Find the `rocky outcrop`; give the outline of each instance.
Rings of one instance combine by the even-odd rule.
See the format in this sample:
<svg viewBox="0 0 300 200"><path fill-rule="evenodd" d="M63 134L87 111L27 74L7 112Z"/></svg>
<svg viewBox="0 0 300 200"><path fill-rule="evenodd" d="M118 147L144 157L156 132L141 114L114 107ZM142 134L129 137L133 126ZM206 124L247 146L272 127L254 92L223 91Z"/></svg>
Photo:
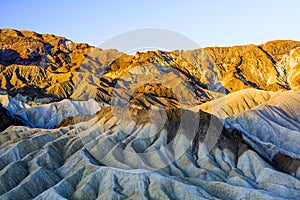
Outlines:
<svg viewBox="0 0 300 200"><path fill-rule="evenodd" d="M253 88L270 91L287 90L291 89L298 91L299 82L297 72L298 61L297 54L300 43L295 41L272 41L262 45L252 45L228 47L210 47L196 50L167 52L157 51L151 51L143 53L138 52L134 55L127 55L115 50L103 50L84 44L74 43L65 38L47 34L39 34L28 31L17 31L3 28L0 33L0 87L5 90L12 96L20 94L26 97L26 101L38 101L46 97L54 101L69 98L75 100L82 100L95 99L110 103L117 84L135 85L137 79L143 74L142 78L153 87L153 83L159 84L152 89L160 92L155 94L144 91L147 95L140 97L133 97L132 104L136 106L147 107L155 101L164 106L178 107L178 99L173 102L161 102L160 98L165 98L166 93L161 90L159 83L168 77L172 73L177 74L181 80L189 84L199 103L211 100L221 95L248 88ZM158 74L158 83L151 79L146 78L147 74L151 77ZM174 95L169 95L167 99L174 99Z"/></svg>
<svg viewBox="0 0 300 200"><path fill-rule="evenodd" d="M209 101L193 108L190 109L194 111L201 110L210 113L224 119L226 118L256 107L262 104L267 104L269 100L273 98L273 97L280 96L280 95L285 92L273 92L260 90L249 88L250 89L245 89L235 92L229 94L223 97L217 98L211 101Z"/></svg>
<svg viewBox="0 0 300 200"><path fill-rule="evenodd" d="M107 106L107 104L98 102L91 99L87 101L74 101L66 99L59 102L50 103L41 105L33 104L31 106L19 100L13 98L8 95L0 95L0 102L7 113L9 113L13 118L23 122L23 124L29 127L38 128L43 128L50 129L58 125L64 120L68 118L73 118L79 116L84 115L93 115L102 108Z"/></svg>
<svg viewBox="0 0 300 200"><path fill-rule="evenodd" d="M214 114L219 117L224 118L228 127L234 128L242 132L245 140L254 149L255 149L267 160L282 171L294 174L299 177L300 168L300 163L298 147L299 143L298 138L300 131L299 112L300 106L299 97L299 93L293 91L277 92L271 92L252 89L247 89L232 93L224 97L203 104L190 109L196 111L199 109ZM261 151L258 149L264 149Z"/></svg>
<svg viewBox="0 0 300 200"><path fill-rule="evenodd" d="M94 75L101 71L113 60L121 54L115 50L103 50L84 44L74 43L64 37L60 37L48 34L39 34L28 31L19 31L7 29L0 29L0 65L1 63L0 84L1 88L7 90L12 97L18 94L23 94L29 101L39 99L46 96L51 97L54 101L59 99L71 97L72 93L74 99L85 99L93 98L97 87L94 86L97 82ZM32 89L30 93L27 92L30 87ZM89 89L94 90L88 92Z"/></svg>
<svg viewBox="0 0 300 200"><path fill-rule="evenodd" d="M49 130L12 127L1 134L0 175L1 194L0 199L115 199L240 199L297 199L300 194L300 181L292 176L278 171L262 158L244 142L239 132L234 130L221 129L220 136L215 146L207 152L205 147L211 143L204 138L212 119L215 127L222 127L222 122L207 113L194 113L182 110L165 111L168 119L160 128L154 129L157 125L147 119L150 111L144 110L112 108L108 107L103 109L90 121L59 129ZM183 138L190 138L189 127L177 127L178 116L183 115L188 116L198 116L200 120L195 139L191 141ZM119 113L130 112L133 120L137 120L135 125L120 123L119 119L114 117ZM154 137L145 137L145 134L152 133ZM184 151L180 150L185 145L190 146ZM145 131L149 129L157 130L153 132ZM152 159L144 160L145 156ZM178 158L172 161L174 157Z"/></svg>
<svg viewBox="0 0 300 200"><path fill-rule="evenodd" d="M113 50L103 50L84 44L76 44L65 38L47 34L39 34L32 32L0 29L0 199L300 199L300 148L299 57L300 43L295 41L272 41L265 44L228 47L210 47L196 50L167 52L159 51L138 52L134 55L129 55Z"/></svg>
<svg viewBox="0 0 300 200"><path fill-rule="evenodd" d="M229 47L210 47L198 50L194 50L183 52L182 56L199 69L201 75L202 74L206 75L205 80L210 86L211 88L220 87L218 88L224 87L228 92L232 92L247 88L253 88L271 91L285 90L291 87L288 81L288 74L287 72L290 67L291 63L284 63L281 61L295 49L300 46L300 43L295 41L289 41L280 40L276 41L270 41L265 44L256 46L256 45L237 46Z"/></svg>
<svg viewBox="0 0 300 200"><path fill-rule="evenodd" d="M1 104L0 105L0 122L1 120L0 127L0 132L4 131L4 130L10 126L15 125L13 126L18 126L18 125L22 126L24 124L21 121L13 118L6 109L3 108Z"/></svg>
<svg viewBox="0 0 300 200"><path fill-rule="evenodd" d="M226 119L226 123L242 132L245 138L254 149L264 149L260 152L268 160L275 163L281 170L295 174L300 179L300 155L299 148L300 143L299 139L300 129L299 113L300 108L299 93L291 91L288 91L276 96L272 98L266 103L249 110L237 114Z"/></svg>

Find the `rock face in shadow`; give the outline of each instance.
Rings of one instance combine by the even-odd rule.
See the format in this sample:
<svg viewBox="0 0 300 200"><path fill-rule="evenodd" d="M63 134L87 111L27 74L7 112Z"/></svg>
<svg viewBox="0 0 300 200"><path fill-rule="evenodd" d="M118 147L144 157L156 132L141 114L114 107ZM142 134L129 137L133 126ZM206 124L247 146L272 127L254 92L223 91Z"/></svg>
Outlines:
<svg viewBox="0 0 300 200"><path fill-rule="evenodd" d="M300 132L299 119L300 108L299 93L294 91L276 92L263 91L254 89L248 89L235 92L230 94L225 97L219 98L190 109L195 111L199 109L217 115L218 117L225 118L226 125L242 132L245 140L252 148L257 150L265 159L270 161L276 168L299 177L300 158L299 153L299 146L300 142L298 136Z"/></svg>
<svg viewBox="0 0 300 200"><path fill-rule="evenodd" d="M15 126L21 126L24 124L20 121L15 119L9 114L7 110L3 108L1 104L0 105L0 122L1 120L0 127L0 132L4 131L4 130L10 126L14 125Z"/></svg>
<svg viewBox="0 0 300 200"><path fill-rule="evenodd" d="M247 111L242 112L225 119L229 126L234 127L242 132L245 138L254 149L262 149L261 154L276 165L280 169L285 172L292 173L300 179L300 142L299 138L300 130L300 100L300 94L293 91L287 91L274 96L270 100L265 103Z"/></svg>
<svg viewBox="0 0 300 200"><path fill-rule="evenodd" d="M98 112L91 120L66 127L52 130L34 129L22 127L11 127L0 135L1 142L0 157L0 188L1 199L116 199L249 199L297 199L300 194L300 181L293 176L279 171L262 157L244 141L241 132L223 127L222 121L211 115L203 112L197 113L178 109L165 111L168 120L158 128L149 118L151 111L145 110L108 107ZM195 136L189 141L191 131L190 127L175 126L182 115L198 117L199 120ZM212 141L205 139L208 132L216 134L220 131L215 145L208 151L204 151ZM114 116L128 111L135 123L124 123ZM188 146L185 152L179 149L186 145ZM176 146L176 141L181 144ZM151 128L152 132L146 131ZM147 160L143 159L147 156Z"/></svg>

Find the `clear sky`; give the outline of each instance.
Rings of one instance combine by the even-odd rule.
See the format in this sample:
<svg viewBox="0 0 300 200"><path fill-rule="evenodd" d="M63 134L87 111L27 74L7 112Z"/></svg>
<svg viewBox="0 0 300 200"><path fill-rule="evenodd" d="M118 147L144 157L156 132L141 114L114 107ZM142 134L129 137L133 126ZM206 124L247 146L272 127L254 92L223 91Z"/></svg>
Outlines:
<svg viewBox="0 0 300 200"><path fill-rule="evenodd" d="M1 2L0 27L35 31L39 33L52 33L58 35L64 36L76 42L85 42L97 46L106 40L120 33L140 28L160 28L172 30L180 33L190 38L195 41L201 46L217 46L238 45L251 43L258 44L275 39L287 39L300 40L300 0L250 0L246 1L240 0L198 0L193 1L189 0L180 1L172 0L138 0L108 0L104 1L54 0L50 1L24 0L17 1L13 0L5 0Z"/></svg>

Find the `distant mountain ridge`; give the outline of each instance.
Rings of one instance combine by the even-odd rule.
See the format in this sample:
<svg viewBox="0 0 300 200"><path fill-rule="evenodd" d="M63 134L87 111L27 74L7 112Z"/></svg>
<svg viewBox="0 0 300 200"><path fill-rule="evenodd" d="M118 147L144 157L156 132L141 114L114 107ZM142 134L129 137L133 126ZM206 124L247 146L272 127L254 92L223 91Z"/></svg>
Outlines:
<svg viewBox="0 0 300 200"><path fill-rule="evenodd" d="M261 45L250 45L227 47L210 47L186 51L176 50L170 52L158 51L138 52L134 55L127 55L116 50L104 50L85 44L77 44L63 37L0 28L0 199L60 199L256 199L299 199L300 189L300 42L288 40L271 41Z"/></svg>
<svg viewBox="0 0 300 200"><path fill-rule="evenodd" d="M26 101L36 101L47 97L51 101L56 101L66 98L77 100L94 99L110 103L115 84L123 80L125 75L129 73L135 73L152 74L154 69L159 76L163 76L161 68L166 68L178 73L180 78L192 85L192 91L196 94L199 103L205 102L226 94L246 88L254 88L269 91L293 90L298 91L300 79L298 59L300 50L300 42L288 40L271 41L261 45L251 45L227 47L209 47L201 49L184 51L178 50L172 52L152 51L142 53L138 52L134 55L127 55L116 50L103 50L86 44L74 43L63 37L26 31L19 31L8 29L0 29L0 88L7 91L12 96L19 94L25 96ZM147 94L158 101L165 94L164 89L157 85L152 85L153 90L161 91L157 93L150 93L140 87L140 92ZM145 105L150 104L146 97L140 97ZM129 77L129 85L133 83L133 79ZM170 103L162 103L162 106L168 106ZM148 66L155 68L150 72ZM138 106L145 106L138 103Z"/></svg>

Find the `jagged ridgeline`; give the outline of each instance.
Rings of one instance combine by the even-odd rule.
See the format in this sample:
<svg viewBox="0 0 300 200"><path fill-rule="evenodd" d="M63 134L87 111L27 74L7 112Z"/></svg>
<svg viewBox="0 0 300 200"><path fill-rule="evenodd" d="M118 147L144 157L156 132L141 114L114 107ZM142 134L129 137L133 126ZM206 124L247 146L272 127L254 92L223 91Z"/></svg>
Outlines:
<svg viewBox="0 0 300 200"><path fill-rule="evenodd" d="M34 32L0 29L0 199L185 199L300 199L300 71L299 66L300 42L288 40L271 41L261 45L251 45L227 47L210 47L185 51L177 50L170 52L156 51L138 52L133 55L128 55L113 49L105 50L81 43L75 43L65 38L49 34L38 34Z"/></svg>
<svg viewBox="0 0 300 200"><path fill-rule="evenodd" d="M129 84L134 83L134 75L143 73L144 77L158 75L167 80L170 73L178 73L180 78L190 83L192 92L197 96L199 103L208 101L229 93L247 88L254 88L268 91L299 90L299 71L298 59L300 43L295 41L272 41L262 45L251 45L228 47L216 47L184 51L165 52L159 51L152 51L127 55L116 50L104 50L85 44L73 42L65 38L47 34L39 34L28 31L17 31L3 28L0 33L0 87L12 96L22 95L26 101L55 101L67 98L77 100L84 100L93 99L110 102L114 86L124 79L129 73L132 77L127 77ZM161 84L153 84L149 81L149 85L140 88L134 93L140 97L132 97L132 102L147 107L155 101L164 106L177 106L176 101L170 102L175 97ZM168 102L160 102L160 97L170 97Z"/></svg>

